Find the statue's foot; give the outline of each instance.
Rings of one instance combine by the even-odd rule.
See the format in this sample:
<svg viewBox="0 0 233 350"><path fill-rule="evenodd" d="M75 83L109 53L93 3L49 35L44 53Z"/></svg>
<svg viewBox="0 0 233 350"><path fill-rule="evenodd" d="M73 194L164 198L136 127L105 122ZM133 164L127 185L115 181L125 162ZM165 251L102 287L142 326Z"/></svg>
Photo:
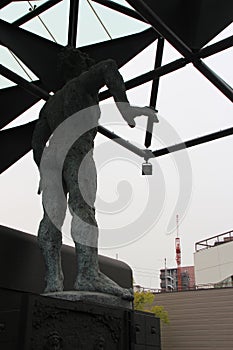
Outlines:
<svg viewBox="0 0 233 350"><path fill-rule="evenodd" d="M63 278L56 278L58 279L52 278L48 278L50 279L47 279L46 287L44 291L44 293L51 293L58 292L62 292L64 288L63 283Z"/></svg>
<svg viewBox="0 0 233 350"><path fill-rule="evenodd" d="M134 298L132 289L125 289L121 287L105 275L103 273L99 272L99 273L95 275L92 277L82 277L78 276L74 286L74 289L80 291L84 291L97 292L110 294L121 297L123 299L130 301L132 301Z"/></svg>

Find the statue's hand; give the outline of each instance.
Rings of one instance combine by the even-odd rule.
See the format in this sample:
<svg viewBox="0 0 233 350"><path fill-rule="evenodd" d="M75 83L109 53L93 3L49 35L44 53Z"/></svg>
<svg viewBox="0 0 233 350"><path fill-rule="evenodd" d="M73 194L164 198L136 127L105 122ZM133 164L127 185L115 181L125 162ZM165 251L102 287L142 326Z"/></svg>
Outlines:
<svg viewBox="0 0 233 350"><path fill-rule="evenodd" d="M121 112L123 117L131 128L135 127L135 121L134 119L139 116L146 116L154 123L158 123L159 121L156 113L157 111L152 108L148 107L139 107L127 105L126 104Z"/></svg>

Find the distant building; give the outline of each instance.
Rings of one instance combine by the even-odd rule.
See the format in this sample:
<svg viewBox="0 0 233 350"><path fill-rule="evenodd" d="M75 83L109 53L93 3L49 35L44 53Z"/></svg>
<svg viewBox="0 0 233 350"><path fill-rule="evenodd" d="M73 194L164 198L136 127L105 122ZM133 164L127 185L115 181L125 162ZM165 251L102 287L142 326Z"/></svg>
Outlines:
<svg viewBox="0 0 233 350"><path fill-rule="evenodd" d="M229 231L196 243L195 248L194 259L195 271L195 275L197 287L231 287L233 286L233 231Z"/></svg>
<svg viewBox="0 0 233 350"><path fill-rule="evenodd" d="M161 279L160 287L162 292L178 291L178 279L177 268L167 268L165 269L161 269L160 272L160 281ZM186 267L181 267L181 278L182 290L187 290L194 289L195 287L195 281L194 266L184 266Z"/></svg>
<svg viewBox="0 0 233 350"><path fill-rule="evenodd" d="M133 286L134 292L143 292L143 287L140 285L136 285L134 284Z"/></svg>

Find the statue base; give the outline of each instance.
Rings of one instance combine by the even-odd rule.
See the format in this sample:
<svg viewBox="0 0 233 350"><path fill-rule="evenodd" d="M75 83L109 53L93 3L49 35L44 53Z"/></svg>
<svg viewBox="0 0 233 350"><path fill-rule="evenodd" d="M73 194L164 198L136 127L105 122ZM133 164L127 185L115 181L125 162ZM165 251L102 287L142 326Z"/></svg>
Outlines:
<svg viewBox="0 0 233 350"><path fill-rule="evenodd" d="M107 295L99 295L99 293L92 293L88 296L83 292L64 292L61 300L61 295L53 296L43 296L36 294L1 288L0 289L0 349L9 350L78 350L142 350L146 349L155 350L161 350L160 343L160 330L159 319L155 318L153 314L145 313L122 307L105 305L108 302L113 302L113 296ZM100 304L102 299L104 304ZM90 298L89 301L84 298Z"/></svg>
<svg viewBox="0 0 233 350"><path fill-rule="evenodd" d="M97 292L81 291L62 291L64 292L60 292L46 293L41 295L45 296L75 302L84 302L91 303L100 304L103 306L108 306L119 307L127 309L132 309L134 304L130 301L125 300L120 297L109 294L101 293Z"/></svg>

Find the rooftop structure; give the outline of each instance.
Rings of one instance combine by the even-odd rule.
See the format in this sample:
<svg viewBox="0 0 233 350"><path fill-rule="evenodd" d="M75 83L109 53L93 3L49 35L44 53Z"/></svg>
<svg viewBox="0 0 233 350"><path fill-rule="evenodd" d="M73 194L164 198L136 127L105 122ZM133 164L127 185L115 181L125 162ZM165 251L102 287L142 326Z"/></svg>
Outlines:
<svg viewBox="0 0 233 350"><path fill-rule="evenodd" d="M195 275L197 287L212 285L212 287L233 286L233 231L228 231L201 241L197 242L195 246L196 247L194 255Z"/></svg>

